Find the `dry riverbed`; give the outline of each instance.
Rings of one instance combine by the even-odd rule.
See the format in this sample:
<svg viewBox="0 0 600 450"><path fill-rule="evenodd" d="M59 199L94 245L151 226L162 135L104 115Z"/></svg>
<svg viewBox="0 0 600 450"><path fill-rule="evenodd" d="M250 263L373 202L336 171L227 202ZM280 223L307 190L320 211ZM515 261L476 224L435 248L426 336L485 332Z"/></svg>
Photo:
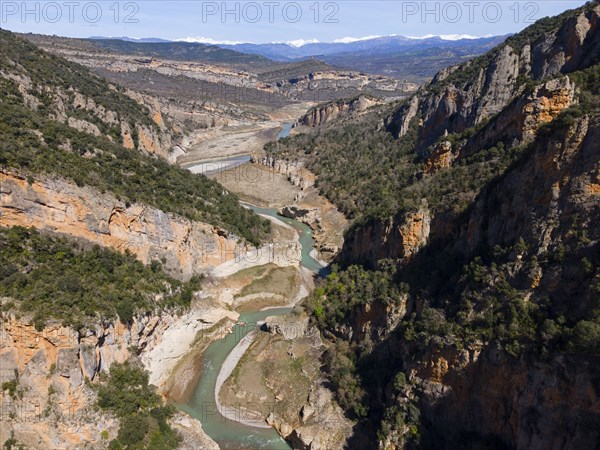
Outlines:
<svg viewBox="0 0 600 450"><path fill-rule="evenodd" d="M279 209L286 206L292 206L302 210L314 211L305 219L298 216L297 220L303 221L312 228L318 251L317 259L329 262L342 246L345 232L349 226L349 222L336 206L319 194L317 188L310 186L303 189L291 183L286 175L266 166L259 164L248 163L237 167L214 174L208 176L219 182L242 200L259 206ZM306 179L314 180L314 175L304 170Z"/></svg>

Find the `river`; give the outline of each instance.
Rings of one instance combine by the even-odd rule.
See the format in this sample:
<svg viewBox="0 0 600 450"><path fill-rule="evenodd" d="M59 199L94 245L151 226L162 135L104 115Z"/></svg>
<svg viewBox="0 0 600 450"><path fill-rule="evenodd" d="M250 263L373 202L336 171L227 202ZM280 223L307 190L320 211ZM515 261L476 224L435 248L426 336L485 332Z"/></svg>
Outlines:
<svg viewBox="0 0 600 450"><path fill-rule="evenodd" d="M240 312L239 321L227 336L210 344L202 355L203 364L201 377L190 399L187 404L180 404L176 406L201 422L205 432L218 443L221 449L244 449L289 450L291 446L272 428L262 428L244 425L221 415L218 411L215 399L215 388L220 370L227 357L243 337L257 328L257 324L269 316L289 314L293 308L279 308L260 311ZM274 208L264 208L245 203L243 204L259 214L273 217L294 227L298 233L301 246L301 265L316 273L326 269L311 256L315 244L311 230L306 224L278 215ZM193 167L197 170L209 164L222 171L225 163L231 161L230 159L198 163ZM277 138L288 136L292 124L286 124ZM269 405L263 405L265 418L270 411ZM246 326L239 325L239 322L244 322Z"/></svg>

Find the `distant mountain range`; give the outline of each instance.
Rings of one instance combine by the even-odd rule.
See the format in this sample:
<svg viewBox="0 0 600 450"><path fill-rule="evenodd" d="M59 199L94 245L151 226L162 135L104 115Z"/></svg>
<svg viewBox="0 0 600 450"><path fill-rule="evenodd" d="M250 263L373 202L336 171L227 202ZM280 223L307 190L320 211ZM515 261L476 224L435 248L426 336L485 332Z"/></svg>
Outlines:
<svg viewBox="0 0 600 450"><path fill-rule="evenodd" d="M330 62L327 57L345 53L366 52L380 54L386 54L401 51L432 48L454 48L484 46L493 46L507 37L501 37L468 38L448 39L438 36L430 36L422 38L414 38L402 36L386 36L354 40L349 37L347 42L342 39L332 43L310 42L300 45L293 43L277 43L255 44L250 43L228 44L216 44L221 47L245 53L260 55L276 61L286 61L314 57ZM187 42L192 41L188 38Z"/></svg>
<svg viewBox="0 0 600 450"><path fill-rule="evenodd" d="M262 57L279 62L293 62L308 59L317 59L339 68L344 69L396 77L416 82L421 82L431 77L441 68L456 64L485 52L504 41L509 36L476 37L464 35L411 37L395 35L391 36L376 36L364 38L344 38L328 43L306 40L257 44L225 41L217 41L207 38L186 38L175 42L157 38L148 38L140 39L124 37L114 38L91 37L102 42L104 46L110 46L109 41L116 40L139 44L162 44L216 47L240 53Z"/></svg>

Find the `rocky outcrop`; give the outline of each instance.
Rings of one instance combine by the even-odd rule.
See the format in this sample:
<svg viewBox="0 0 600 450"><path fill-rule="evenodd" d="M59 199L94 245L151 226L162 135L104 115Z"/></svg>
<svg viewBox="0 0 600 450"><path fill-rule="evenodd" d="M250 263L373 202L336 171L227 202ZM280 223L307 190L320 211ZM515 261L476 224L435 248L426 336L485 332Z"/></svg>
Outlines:
<svg viewBox="0 0 600 450"><path fill-rule="evenodd" d="M126 94L136 102L148 108L149 114L155 126L151 126L139 124L135 124L137 139L137 150L162 157L171 163L175 163L177 157L172 153L178 139L175 139L176 130L168 127L163 117L162 106L158 98L149 95L127 90ZM123 144L128 148L134 148L126 145L128 138L125 132L132 131L123 128L124 122L121 124ZM132 138L129 142L134 143Z"/></svg>
<svg viewBox="0 0 600 450"><path fill-rule="evenodd" d="M264 325L260 328L272 334L279 334L286 340L291 340L302 337L306 334L308 327L308 317L301 318L300 320L295 320L291 322L285 317L279 316L266 317Z"/></svg>
<svg viewBox="0 0 600 450"><path fill-rule="evenodd" d="M237 245L237 239L227 237L209 225L191 221L150 207L137 204L127 205L108 194L100 194L92 188L80 187L60 179L45 178L31 183L14 173L0 171L0 225L33 227L69 235L123 251L128 250L135 254L143 263L149 263L153 260L165 260L164 266L173 275L179 278L186 278L236 258L245 249Z"/></svg>
<svg viewBox="0 0 600 450"><path fill-rule="evenodd" d="M247 355L239 362L235 372L222 387L220 396L224 405L237 406L249 419L262 418L296 449L340 450L345 448L346 440L351 433L352 423L344 415L322 377L319 367L315 362L320 360L324 347L318 332L308 324L308 316L292 314L286 316L268 317L262 327L255 341L247 351Z"/></svg>
<svg viewBox="0 0 600 450"><path fill-rule="evenodd" d="M308 171L304 166L303 162L296 160L291 161L283 159L278 159L271 156L266 156L259 160L259 163L287 176L289 182L303 190L305 190L313 186L315 181L315 176ZM257 162L254 158L252 162Z"/></svg>
<svg viewBox="0 0 600 450"><path fill-rule="evenodd" d="M533 141L539 128L543 125L550 122L566 109L577 103L577 88L567 75L550 80L535 87L532 92L516 99L486 125L474 136L463 144L460 149L455 149L456 156L460 158L468 157L483 148L488 148L501 142L506 146L512 146Z"/></svg>
<svg viewBox="0 0 600 450"><path fill-rule="evenodd" d="M345 321L337 326L333 331L335 335L350 342L358 343L366 339L378 341L384 340L398 325L400 321L406 314L408 310L408 295L402 295L394 305L386 305L376 302L363 304L352 309Z"/></svg>
<svg viewBox="0 0 600 450"><path fill-rule="evenodd" d="M600 420L600 403L595 389L594 373L598 362L591 362L586 358L559 356L542 363L532 363L524 358L515 360L498 351L490 349L478 354L473 352L447 360L440 356L434 361L443 370L433 371L428 382L423 382L425 405L422 412L428 420L435 420L439 427L438 432L449 438L456 435L456 429L466 429L483 436L498 436L511 447L519 449L532 449L553 448L574 449L593 448L590 444L600 438L598 431L594 425Z"/></svg>
<svg viewBox="0 0 600 450"><path fill-rule="evenodd" d="M298 122L304 125L311 127L318 127L337 120L343 118L356 116L373 106L381 104L382 101L370 96L361 95L355 98L326 103L315 107L309 110Z"/></svg>
<svg viewBox="0 0 600 450"><path fill-rule="evenodd" d="M17 393L11 396L5 390L2 394L2 409L3 413L0 440L5 441L13 435L16 440L30 448L78 448L85 444L95 448L102 448L106 445L101 436L104 431L114 438L119 425L116 419L97 412L91 421L92 407L95 400L95 392L87 385L98 378L99 372L106 372L112 362L124 362L130 355L130 348L135 345L144 346L151 335L157 331L157 317L146 317L135 320L131 327L126 327L119 323L98 323L96 328L81 332L58 324L50 325L41 331L14 316L4 313L0 325L0 334L2 341L0 347L0 382L15 381Z"/></svg>
<svg viewBox="0 0 600 450"><path fill-rule="evenodd" d="M293 427L284 423L280 425L278 429L283 436L288 431L286 438L292 445L294 449L303 450L334 450L346 448L346 441L351 432L351 423L344 417L335 402L331 391L322 385L315 385L310 392L306 402L297 413L301 423Z"/></svg>
<svg viewBox="0 0 600 450"><path fill-rule="evenodd" d="M484 148L488 148L501 142L506 146L511 146L528 143L534 140L540 127L556 118L560 113L576 103L576 86L567 76L550 80L534 88L532 93L517 98L486 125L473 137L460 143L454 149L450 141L440 140L424 152L424 174L430 174L451 166L455 159L469 157Z"/></svg>
<svg viewBox="0 0 600 450"><path fill-rule="evenodd" d="M98 379L100 373L107 373L112 363L120 363L132 358L139 358L150 372L151 382L158 386L162 394L168 386L167 381L177 365L179 357L189 351L199 332L210 329L225 319L234 317L236 313L202 302L195 302L190 310L183 315L171 314L165 311L134 318L131 324L125 325L117 321L98 321L95 326L79 330L53 323L39 331L25 319L4 312L0 324L0 383L14 382L16 387L13 393L3 390L0 402L3 414L0 418L0 440L5 441L12 437L31 448L106 448L106 438L115 438L118 428L118 419L93 410L96 396L92 386ZM173 427L182 433L184 448L218 448L214 442L204 433L198 421L180 413L172 419ZM220 332L225 333L227 328L223 327Z"/></svg>
<svg viewBox="0 0 600 450"><path fill-rule="evenodd" d="M440 170L451 166L453 160L456 159L456 154L453 153L452 144L448 141L442 141L435 144L431 150L426 153L424 168L423 170L426 175L431 174Z"/></svg>
<svg viewBox="0 0 600 450"><path fill-rule="evenodd" d="M431 225L431 216L428 208L422 208L415 213L401 214L384 221L375 221L360 227L348 233L339 260L345 265L360 263L372 267L376 267L379 260L388 258L399 259L406 263L428 242Z"/></svg>
<svg viewBox="0 0 600 450"><path fill-rule="evenodd" d="M109 140L114 140L110 133L106 133L106 129L116 128L121 132L121 142L126 148L135 149L150 154L154 154L168 160L171 159L171 149L175 145L173 141L174 132L167 127L163 119L158 99L129 91L129 97L142 106L148 108L148 113L153 123L141 123L128 117L119 117L119 114L98 103L92 98L70 88L66 90L59 87L52 88L48 86L44 91L44 95L48 96L52 102L49 114L50 118L65 123L70 127L82 132L96 136L105 135ZM25 104L36 111L40 102L30 93L35 91L31 79L25 75L16 75L9 72L0 75L16 82L20 92L25 93ZM134 133L131 127L135 128L135 140L133 137Z"/></svg>
<svg viewBox="0 0 600 450"><path fill-rule="evenodd" d="M428 87L403 103L387 122L387 129L401 139L416 127L415 151L423 163L421 176L427 176L460 163L481 151L495 147L510 148L533 142L541 126L554 120L561 112L578 103L578 87L566 73L585 68L594 61L586 53L596 54L595 46L600 45L600 29L597 25L600 5L579 10L554 31L547 33L532 44L525 43L519 48L510 40L486 55L459 66L442 70ZM405 258L409 256L399 233L392 230L406 227L408 235L414 234L413 215L396 217L387 222L382 221L357 227L349 233L341 261L354 262L362 261L372 266L378 258ZM456 218L448 217L441 211L435 211L427 221L428 225L422 231L421 236L429 235L430 228L444 235L432 235L430 239L445 238ZM524 80L532 78L534 85L526 88ZM372 247L366 242L376 242ZM576 43L566 45L575 39ZM419 246L426 242L426 236Z"/></svg>
<svg viewBox="0 0 600 450"><path fill-rule="evenodd" d="M218 444L209 437L203 430L199 421L183 413L178 413L169 421L172 428L177 431L182 438L182 442L179 444L178 449L183 450L219 450Z"/></svg>
<svg viewBox="0 0 600 450"><path fill-rule="evenodd" d="M318 233L323 231L321 212L319 208L303 208L296 205L288 205L278 209L278 214L284 217L294 219L306 224L313 230Z"/></svg>
<svg viewBox="0 0 600 450"><path fill-rule="evenodd" d="M399 407L409 401L419 403L423 423L434 424L428 438L445 442L459 442L466 435L493 440L511 448L522 449L560 448L565 449L591 449L600 436L594 424L600 420L600 401L594 381L600 360L595 354L553 351L542 357L534 351L512 355L495 343L477 341L466 346L453 346L449 332L445 337L435 337L415 343L394 334L397 323L388 319L395 316L380 304L374 304L366 312L364 304L354 308L338 331L338 335L350 341L362 342L367 336L378 342L381 362L393 359L407 376L411 386L386 403L386 408ZM579 317L587 318L590 297L595 295L588 281L582 282L581 256L595 251L599 236L594 224L600 221L599 197L600 190L598 141L600 137L600 117L583 116L569 126L557 127L549 134L537 137L531 155L483 191L470 209L463 225L445 239L446 250L437 243L435 251L450 255L462 254L467 261L480 254L482 249L508 248L521 238L527 243L527 250L512 250L509 268L500 270L523 295L524 303L535 305L552 295L574 300ZM379 444L382 449L406 445L402 437L410 434L410 427L400 425ZM581 253L548 268L539 262L558 252L562 245ZM401 301L400 317L423 307L419 299L409 298ZM429 254L420 254L420 265L426 268Z"/></svg>
<svg viewBox="0 0 600 450"><path fill-rule="evenodd" d="M480 246L506 245L520 237L534 244L539 254L548 251L557 235L566 235L576 216L580 227L590 227L600 218L598 208L598 150L597 143L600 138L600 119L583 117L572 126L558 131L536 143L536 151L527 164L507 174L497 186L487 191L478 199L456 244L456 248L471 254ZM502 205L493 208L488 205Z"/></svg>
<svg viewBox="0 0 600 450"><path fill-rule="evenodd" d="M516 96L521 96L525 88L522 80L529 78L539 80L586 68L593 63L600 38L599 25L600 5L580 11L554 32L546 33L543 37L532 44L525 43L521 48L515 48L510 44L505 44L485 57L476 58L460 67L442 70L424 91L416 94L393 114L387 122L387 128L397 136L404 136L408 131L410 120L419 119L418 148L421 153L446 133L461 133L466 129L483 123L505 109ZM528 107L521 110L528 118L520 120L543 122L554 116L557 108L563 108L571 97L569 86L564 86L563 94L553 95L554 100L543 100L544 88L536 89ZM466 79L453 77L457 73L467 73ZM532 128L525 123L526 135L530 135ZM552 85L545 88L552 91Z"/></svg>

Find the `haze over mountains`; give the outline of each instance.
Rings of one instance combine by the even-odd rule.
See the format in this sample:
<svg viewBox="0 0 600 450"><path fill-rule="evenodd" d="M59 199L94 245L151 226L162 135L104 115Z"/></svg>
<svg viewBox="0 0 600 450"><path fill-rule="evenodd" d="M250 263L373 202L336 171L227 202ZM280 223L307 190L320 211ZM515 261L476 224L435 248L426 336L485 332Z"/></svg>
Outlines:
<svg viewBox="0 0 600 450"><path fill-rule="evenodd" d="M310 57L321 57L326 59L331 56L346 53L367 52L379 54L410 50L422 50L428 48L455 48L481 46L492 46L504 40L506 36L494 37L474 38L459 37L459 39L449 39L444 36L431 36L423 38L414 38L403 36L383 36L366 39L345 38L328 43L305 41L294 41L282 43L275 43L255 44L251 43L227 44L216 44L221 47L248 53L264 56L277 61L287 61Z"/></svg>

